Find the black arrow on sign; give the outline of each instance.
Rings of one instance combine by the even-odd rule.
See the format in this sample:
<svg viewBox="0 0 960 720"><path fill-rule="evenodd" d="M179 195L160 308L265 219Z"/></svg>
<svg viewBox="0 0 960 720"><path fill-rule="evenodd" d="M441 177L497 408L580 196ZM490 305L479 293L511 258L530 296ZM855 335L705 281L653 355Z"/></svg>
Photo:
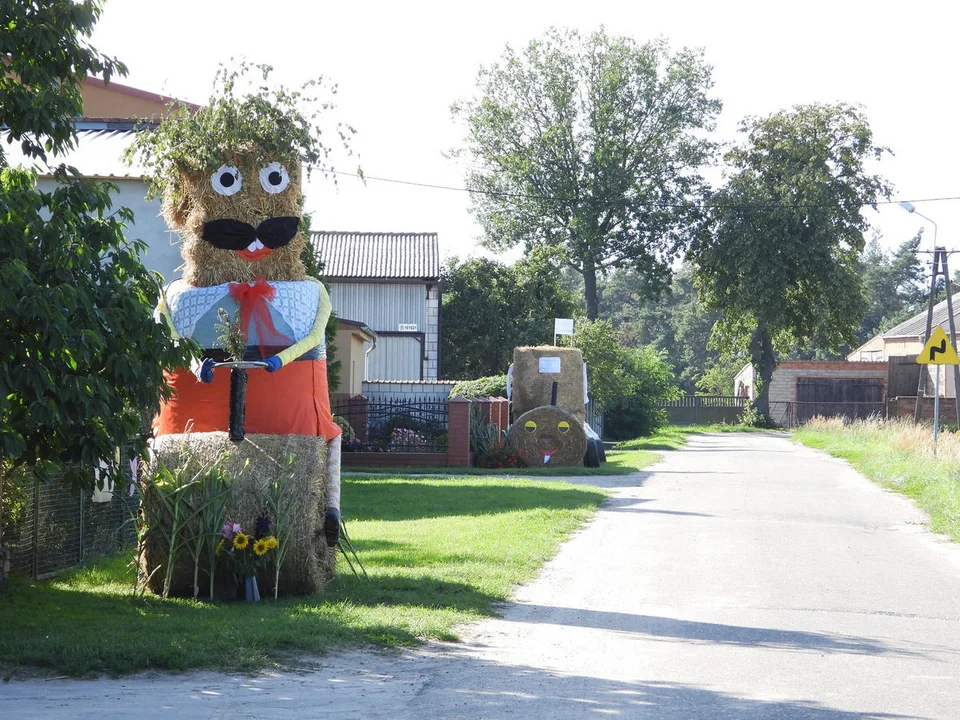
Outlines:
<svg viewBox="0 0 960 720"><path fill-rule="evenodd" d="M935 353L945 353L946 349L946 338L943 338L940 343L939 347L931 347L929 354L929 359L932 363L935 359Z"/></svg>

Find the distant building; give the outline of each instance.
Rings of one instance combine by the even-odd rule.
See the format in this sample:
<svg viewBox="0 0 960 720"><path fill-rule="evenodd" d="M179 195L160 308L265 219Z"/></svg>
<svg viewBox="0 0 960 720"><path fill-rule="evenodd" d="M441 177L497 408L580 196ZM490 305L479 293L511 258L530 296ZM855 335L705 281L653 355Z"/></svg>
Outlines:
<svg viewBox="0 0 960 720"><path fill-rule="evenodd" d="M366 380L404 381L434 381L439 377L439 344L441 291L438 240L436 233L389 233L320 231L311 233L311 239L329 285L331 299L336 316L362 322L377 335L376 347L368 346Z"/></svg>

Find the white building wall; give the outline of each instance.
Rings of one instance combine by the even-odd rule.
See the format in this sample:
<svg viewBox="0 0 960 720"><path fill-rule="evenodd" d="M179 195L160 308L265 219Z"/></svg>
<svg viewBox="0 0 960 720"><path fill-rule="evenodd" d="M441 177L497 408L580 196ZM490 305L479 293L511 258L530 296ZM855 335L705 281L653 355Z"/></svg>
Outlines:
<svg viewBox="0 0 960 720"><path fill-rule="evenodd" d="M127 207L134 212L134 222L126 229L126 237L131 240L140 239L146 243L147 249L141 260L146 267L161 274L165 284L180 276L182 261L179 235L169 229L160 214L160 199L146 200L147 184L139 179L114 178L110 181L119 187L119 193L111 194L114 212L121 207ZM41 190L50 192L57 186L52 178L41 178L38 183Z"/></svg>
<svg viewBox="0 0 960 720"><path fill-rule="evenodd" d="M427 317L425 297L427 288L422 284L362 283L346 283L336 282L331 284L330 293L331 302L338 316L364 323L377 332L383 331L394 332L400 330L400 325L415 325L418 332L425 332Z"/></svg>

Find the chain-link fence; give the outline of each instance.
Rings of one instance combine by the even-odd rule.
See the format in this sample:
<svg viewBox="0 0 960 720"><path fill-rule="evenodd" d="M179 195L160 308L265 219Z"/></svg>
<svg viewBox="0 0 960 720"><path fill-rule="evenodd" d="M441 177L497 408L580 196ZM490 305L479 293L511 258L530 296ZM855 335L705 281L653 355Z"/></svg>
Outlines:
<svg viewBox="0 0 960 720"><path fill-rule="evenodd" d="M131 493L131 479L128 467L115 478L113 492L92 494L76 490L61 480L42 483L32 480L14 480L8 477L3 486L3 532L0 543L9 552L12 573L40 579L79 564L91 558L110 554L125 545L133 545L136 539L134 520L139 502L137 493Z"/></svg>

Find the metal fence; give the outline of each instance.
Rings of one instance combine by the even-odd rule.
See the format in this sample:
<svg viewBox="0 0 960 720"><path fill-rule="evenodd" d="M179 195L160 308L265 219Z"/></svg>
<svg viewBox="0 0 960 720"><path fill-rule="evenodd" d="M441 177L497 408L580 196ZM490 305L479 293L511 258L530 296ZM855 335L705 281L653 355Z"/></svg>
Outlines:
<svg viewBox="0 0 960 720"><path fill-rule="evenodd" d="M389 399L380 400L361 398L353 398L335 404L332 408L333 413L348 420L356 436L354 440L343 444L344 451L375 451L437 453L446 453L448 445L449 411L448 401L431 398Z"/></svg>
<svg viewBox="0 0 960 720"><path fill-rule="evenodd" d="M659 407L666 409L671 424L682 425L722 423L735 424L742 414L748 398L741 396L700 396L687 396L674 400L659 402Z"/></svg>
<svg viewBox="0 0 960 720"><path fill-rule="evenodd" d="M603 438L604 426L604 409L592 400L585 405L585 420L599 437Z"/></svg>
<svg viewBox="0 0 960 720"><path fill-rule="evenodd" d="M108 502L95 502L89 493L76 490L61 480L42 483L35 481L14 481L7 477L4 483L4 527L0 542L10 554L12 572L38 579L48 577L92 558L110 554L124 546L134 544L136 540L134 521L139 501L138 494L129 495L130 477L117 477L115 491Z"/></svg>
<svg viewBox="0 0 960 720"><path fill-rule="evenodd" d="M842 417L849 420L886 416L886 402L820 402L771 402L769 415L774 422L785 428L796 428L814 417Z"/></svg>

